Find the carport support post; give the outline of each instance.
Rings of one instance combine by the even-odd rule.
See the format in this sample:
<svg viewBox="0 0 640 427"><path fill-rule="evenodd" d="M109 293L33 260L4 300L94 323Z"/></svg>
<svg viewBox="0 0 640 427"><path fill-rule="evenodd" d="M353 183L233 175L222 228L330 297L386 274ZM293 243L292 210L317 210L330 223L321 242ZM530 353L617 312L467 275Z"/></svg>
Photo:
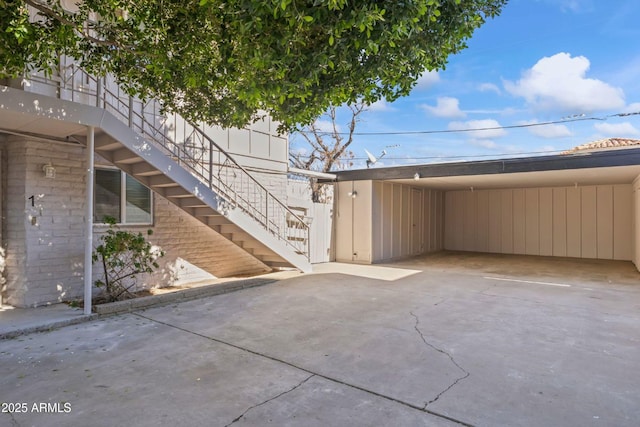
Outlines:
<svg viewBox="0 0 640 427"><path fill-rule="evenodd" d="M93 238L93 205L94 199L93 195L94 191L94 160L95 128L89 125L87 135L87 145L86 150L87 162L86 185L85 218L85 242L84 265L84 315L90 315L92 310L91 304L92 300L92 260Z"/></svg>

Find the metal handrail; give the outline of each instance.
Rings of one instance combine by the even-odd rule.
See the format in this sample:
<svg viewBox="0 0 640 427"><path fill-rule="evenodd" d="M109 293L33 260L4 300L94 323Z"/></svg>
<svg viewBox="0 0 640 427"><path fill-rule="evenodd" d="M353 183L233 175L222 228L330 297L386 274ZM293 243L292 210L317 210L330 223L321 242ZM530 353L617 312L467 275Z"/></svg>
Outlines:
<svg viewBox="0 0 640 427"><path fill-rule="evenodd" d="M161 104L154 99L146 102L128 95L114 82L108 82L108 78L95 78L71 61L67 66L62 60L59 76L48 77L36 74L30 76L29 81L56 88L56 95L63 99L104 108L175 160L202 182L210 187L230 205L241 209L263 226L266 230L292 248L296 252L310 258L309 225L258 181L241 165L201 128L176 114L160 114ZM179 143L178 134L183 138Z"/></svg>

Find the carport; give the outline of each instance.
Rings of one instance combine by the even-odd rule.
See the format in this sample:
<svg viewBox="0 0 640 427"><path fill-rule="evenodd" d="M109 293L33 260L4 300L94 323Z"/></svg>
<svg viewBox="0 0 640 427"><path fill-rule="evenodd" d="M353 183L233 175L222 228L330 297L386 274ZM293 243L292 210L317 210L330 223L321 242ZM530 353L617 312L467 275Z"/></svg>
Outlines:
<svg viewBox="0 0 640 427"><path fill-rule="evenodd" d="M535 157L391 167L337 172L334 227L336 261L369 264L401 259L411 256L444 250L633 261L638 268L640 260L640 227L635 226L640 212L640 179L640 148L624 148Z"/></svg>

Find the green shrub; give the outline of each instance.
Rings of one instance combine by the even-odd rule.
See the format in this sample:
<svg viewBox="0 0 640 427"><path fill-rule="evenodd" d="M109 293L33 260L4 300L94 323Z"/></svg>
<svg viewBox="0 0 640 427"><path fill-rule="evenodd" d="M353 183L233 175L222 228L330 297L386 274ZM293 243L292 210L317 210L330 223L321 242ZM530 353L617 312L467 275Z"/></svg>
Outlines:
<svg viewBox="0 0 640 427"><path fill-rule="evenodd" d="M162 250L156 249L148 242L143 234L120 230L117 226L115 218L105 217L104 222L109 224L109 228L99 239L101 243L93 252L92 257L94 263L100 261L103 267L104 279L94 282L97 287L104 288L105 296L108 301L117 301L133 297L131 290L136 284L136 276L141 273L151 273L160 266L155 260L165 255ZM151 235L153 231L149 229L146 235Z"/></svg>

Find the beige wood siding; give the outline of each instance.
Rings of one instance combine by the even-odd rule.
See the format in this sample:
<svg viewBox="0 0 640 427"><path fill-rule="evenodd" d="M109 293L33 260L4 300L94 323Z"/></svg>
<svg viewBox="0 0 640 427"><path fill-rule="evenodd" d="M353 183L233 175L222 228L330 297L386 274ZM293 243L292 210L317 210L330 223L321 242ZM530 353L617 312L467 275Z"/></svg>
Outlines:
<svg viewBox="0 0 640 427"><path fill-rule="evenodd" d="M372 259L372 186L372 181L356 181L354 182L338 182L336 190L336 205L337 209L335 221L336 226L335 247L336 261L343 262L371 263ZM349 193L357 193L356 197L351 197Z"/></svg>
<svg viewBox="0 0 640 427"><path fill-rule="evenodd" d="M488 191L478 191L477 194L476 205L478 214L477 218L476 237L476 250L479 251L484 252L488 251L488 235L489 225L488 218L489 220L488 205Z"/></svg>
<svg viewBox="0 0 640 427"><path fill-rule="evenodd" d="M640 226L637 221L632 221L632 252L632 260L637 268L640 269ZM632 187L632 217L637 219L640 214L640 176L634 180Z"/></svg>
<svg viewBox="0 0 640 427"><path fill-rule="evenodd" d="M372 184L372 231L371 235L372 255L372 262L378 262L402 258L422 253L437 251L443 249L443 220L444 198L442 192L414 187L407 185L384 182L377 182Z"/></svg>
<svg viewBox="0 0 640 427"><path fill-rule="evenodd" d="M567 256L572 257L581 257L581 224L582 220L581 213L581 203L580 199L581 193L581 188L566 188L566 198L567 238Z"/></svg>
<svg viewBox="0 0 640 427"><path fill-rule="evenodd" d="M381 223L383 230L381 240L375 240L374 245L382 248L382 254L381 258L376 258L376 260L381 259L391 259L393 256L393 249L391 244L393 233L393 224L390 219L393 214L393 205L392 201L393 195L393 184L389 183L382 183L383 187L383 196L380 200L382 208L382 217L377 218ZM382 244L382 242L387 242L386 244Z"/></svg>
<svg viewBox="0 0 640 427"><path fill-rule="evenodd" d="M488 252L501 252L501 244L502 246L500 231L502 226L501 219L501 205L502 195L500 191L488 191L489 205L489 222L488 229L489 241Z"/></svg>
<svg viewBox="0 0 640 427"><path fill-rule="evenodd" d="M376 242L383 239L384 231L384 225L382 218L383 213L382 209L372 209L372 242ZM372 202L373 206L383 206L383 196L384 198L383 182L378 181L373 182ZM372 248L372 259L383 259L383 246L374 244Z"/></svg>
<svg viewBox="0 0 640 427"><path fill-rule="evenodd" d="M353 261L365 263L370 263L372 260L371 253L372 243L371 245L372 233L372 181L355 181L353 190L357 192L357 197L351 199L353 202Z"/></svg>
<svg viewBox="0 0 640 427"><path fill-rule="evenodd" d="M633 208L633 191L631 186L614 186L613 191L613 199L615 202L613 212L613 259L631 259L633 254L633 239L628 236L633 236L634 223Z"/></svg>
<svg viewBox="0 0 640 427"><path fill-rule="evenodd" d="M502 253L626 260L632 259L633 187L629 184L575 187L539 188L469 191L450 191L445 193L445 249ZM640 207L640 194L636 190L636 202Z"/></svg>
<svg viewBox="0 0 640 427"><path fill-rule="evenodd" d="M336 185L335 199L336 207L335 219L334 221L336 229L335 238L335 251L336 261L352 261L353 239L353 202L347 194L352 191L353 186L353 182L338 182Z"/></svg>
<svg viewBox="0 0 640 427"><path fill-rule="evenodd" d="M549 188L541 188L539 192L539 224L540 230L551 230L551 232L539 233L539 254L545 256L553 256L553 189Z"/></svg>
<svg viewBox="0 0 640 427"><path fill-rule="evenodd" d="M513 243L514 228L513 227L513 192L509 190L498 190L501 195L501 203L500 207L502 228L500 229L501 250L497 252L507 253L512 253L514 248ZM444 215L448 215L446 211Z"/></svg>
<svg viewBox="0 0 640 427"><path fill-rule="evenodd" d="M566 190L563 188L554 188L552 191L553 195L552 204L552 239L553 243L552 250L552 255L564 257L567 256L567 225Z"/></svg>

